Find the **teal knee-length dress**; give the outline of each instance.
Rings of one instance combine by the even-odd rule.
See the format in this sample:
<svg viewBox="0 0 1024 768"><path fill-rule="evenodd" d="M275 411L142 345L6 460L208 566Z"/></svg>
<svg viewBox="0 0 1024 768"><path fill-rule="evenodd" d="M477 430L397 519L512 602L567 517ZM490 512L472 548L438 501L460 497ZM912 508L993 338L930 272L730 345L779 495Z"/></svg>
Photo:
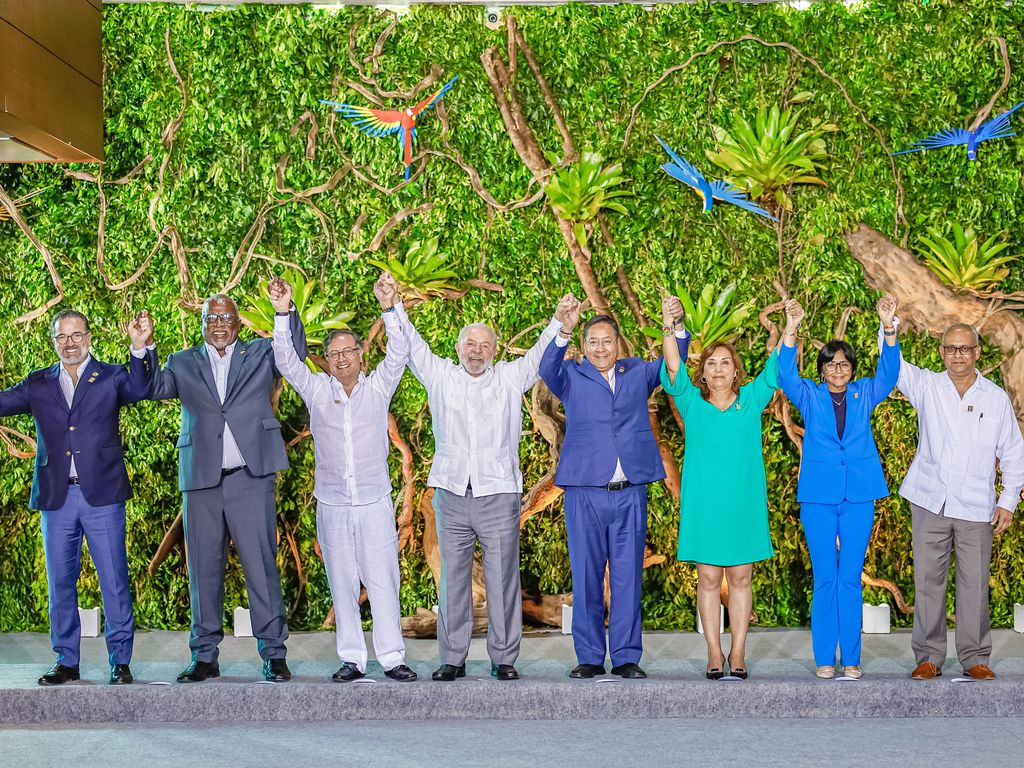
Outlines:
<svg viewBox="0 0 1024 768"><path fill-rule="evenodd" d="M677 556L680 561L720 566L747 564L770 558L774 555L768 522L766 480L763 458L762 415L778 386L777 354L773 350L760 375L742 387L734 404L723 412L703 398L684 370L677 372L675 383L670 383L664 363L661 372L661 385L673 399L684 421L686 432L682 466L680 526Z"/></svg>

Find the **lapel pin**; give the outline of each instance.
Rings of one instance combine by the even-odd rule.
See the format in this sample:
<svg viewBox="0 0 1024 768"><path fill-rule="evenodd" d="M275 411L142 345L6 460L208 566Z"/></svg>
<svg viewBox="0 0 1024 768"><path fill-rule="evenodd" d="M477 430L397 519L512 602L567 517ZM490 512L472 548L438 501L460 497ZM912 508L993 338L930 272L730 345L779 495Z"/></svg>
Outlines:
<svg viewBox="0 0 1024 768"><path fill-rule="evenodd" d="M855 400L856 399L859 397L859 393L855 392L853 396Z"/></svg>
<svg viewBox="0 0 1024 768"><path fill-rule="evenodd" d="M618 370L619 373L624 373L625 371L625 370L624 366L620 366Z"/></svg>
<svg viewBox="0 0 1024 768"><path fill-rule="evenodd" d="M739 411L741 410L741 406L739 402L736 402L735 407L736 410Z"/></svg>

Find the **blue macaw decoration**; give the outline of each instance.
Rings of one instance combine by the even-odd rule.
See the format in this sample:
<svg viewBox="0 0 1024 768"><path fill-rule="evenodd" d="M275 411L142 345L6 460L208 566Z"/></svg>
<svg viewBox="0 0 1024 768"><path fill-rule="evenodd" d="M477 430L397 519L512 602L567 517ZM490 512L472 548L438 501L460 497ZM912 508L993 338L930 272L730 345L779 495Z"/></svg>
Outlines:
<svg viewBox="0 0 1024 768"><path fill-rule="evenodd" d="M362 132L374 137L387 136L398 133L400 155L405 166L404 177L406 181L410 178L413 147L417 140L417 124L421 113L431 108L451 89L458 77L458 74L432 94L424 99L420 103L402 110L384 110L324 100L318 101L330 106L345 118L351 120Z"/></svg>
<svg viewBox="0 0 1024 768"><path fill-rule="evenodd" d="M775 221L779 220L766 210L750 200L742 190L723 179L709 183L695 167L679 156L659 137L655 136L673 161L661 166L669 175L694 189L703 201L705 214L711 212L714 199L732 204Z"/></svg>
<svg viewBox="0 0 1024 768"><path fill-rule="evenodd" d="M915 142L907 149L892 153L894 155L923 151L949 146L966 145L967 156L969 160L977 160L977 147L981 142L994 139L1008 138L1017 134L1010 127L1010 118L1016 110L1024 106L1024 102L1020 102L1010 109L983 123L973 131L958 128L941 130Z"/></svg>

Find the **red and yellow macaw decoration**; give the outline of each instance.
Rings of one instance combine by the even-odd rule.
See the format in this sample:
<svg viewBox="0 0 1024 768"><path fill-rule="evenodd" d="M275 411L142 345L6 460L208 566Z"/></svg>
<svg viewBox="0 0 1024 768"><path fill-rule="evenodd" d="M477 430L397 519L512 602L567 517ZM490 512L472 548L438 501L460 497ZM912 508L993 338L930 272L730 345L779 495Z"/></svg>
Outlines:
<svg viewBox="0 0 1024 768"><path fill-rule="evenodd" d="M414 106L401 111L384 110L323 100L319 102L331 106L346 119L354 120L354 125L369 136L376 137L398 134L401 155L405 168L404 179L410 179L413 146L417 140L417 123L421 113L433 107L453 85L458 78L457 74L433 94Z"/></svg>

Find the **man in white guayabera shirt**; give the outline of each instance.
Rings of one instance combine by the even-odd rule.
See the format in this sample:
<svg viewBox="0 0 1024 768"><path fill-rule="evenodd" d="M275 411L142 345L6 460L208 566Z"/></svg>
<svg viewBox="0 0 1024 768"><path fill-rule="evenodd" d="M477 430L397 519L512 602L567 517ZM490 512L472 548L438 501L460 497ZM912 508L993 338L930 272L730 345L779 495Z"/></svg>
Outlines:
<svg viewBox="0 0 1024 768"><path fill-rule="evenodd" d="M951 547L956 553L956 652L966 676L980 680L993 680L995 675L988 665L992 648L988 589L993 536L1008 529L1024 483L1024 441L1009 397L1004 390L980 374L975 366L980 356L980 338L971 325L954 324L944 332L939 349L946 371L933 373L902 361L897 386L918 412L919 438L916 454L899 493L911 503L913 548L916 592L912 644L917 664L911 678L921 680L938 677L947 654L946 597ZM995 490L997 460L1003 488L997 499Z"/></svg>
<svg viewBox="0 0 1024 768"><path fill-rule="evenodd" d="M436 448L427 484L435 489L433 500L441 559L437 628L441 665L432 675L434 680L451 681L464 676L472 631L472 564L477 540L481 545L489 626L487 640L492 675L501 681L519 678L514 664L518 656L522 633L519 545L522 480L519 463L519 444L522 426L522 396L539 380L538 367L544 350L558 332L566 307L564 298L554 318L545 328L536 344L521 358L492 365L496 352L496 335L489 326L477 322L461 329L455 349L460 364L434 354L410 322L403 322L410 342L410 368L428 392Z"/></svg>
<svg viewBox="0 0 1024 768"><path fill-rule="evenodd" d="M373 285L389 340L384 360L369 375L362 373L363 343L358 334L347 329L331 331L324 340L324 354L331 373L312 373L294 351L288 319L293 288L278 277L267 288L276 312L273 345L276 366L308 406L316 460L314 495L317 500L317 532L334 604L337 630L336 647L342 666L331 678L337 682L349 682L366 676L367 652L361 624L359 604L360 582L366 587L372 612L374 652L387 677L400 682L414 681L418 675L404 663L405 648L400 625L399 572L397 537L388 466L388 407L403 375L409 344L399 325L405 313L392 278L386 273Z"/></svg>

